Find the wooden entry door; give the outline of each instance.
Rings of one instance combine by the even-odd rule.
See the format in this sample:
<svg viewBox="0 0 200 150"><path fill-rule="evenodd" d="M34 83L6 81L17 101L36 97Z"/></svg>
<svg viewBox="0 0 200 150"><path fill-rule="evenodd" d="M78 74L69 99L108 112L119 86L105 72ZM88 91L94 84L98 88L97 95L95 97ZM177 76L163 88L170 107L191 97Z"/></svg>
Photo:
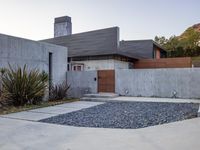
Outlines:
<svg viewBox="0 0 200 150"><path fill-rule="evenodd" d="M115 71L113 70L98 70L98 92L106 92L115 93Z"/></svg>

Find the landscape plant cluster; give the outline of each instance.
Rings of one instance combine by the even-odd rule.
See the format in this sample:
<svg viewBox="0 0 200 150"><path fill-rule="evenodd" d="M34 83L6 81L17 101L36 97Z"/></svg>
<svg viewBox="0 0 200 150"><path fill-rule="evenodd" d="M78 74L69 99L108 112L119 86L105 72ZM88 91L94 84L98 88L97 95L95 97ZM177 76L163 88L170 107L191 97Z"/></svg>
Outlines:
<svg viewBox="0 0 200 150"><path fill-rule="evenodd" d="M49 99L52 100L61 100L65 98L66 98L69 87L66 83L63 83L59 85L53 85L49 86L49 81L48 74L43 71L42 72L37 69L28 69L28 66L13 68L10 64L9 67L0 69L0 107L3 106L23 106L29 104L37 104L41 103L45 96L49 94Z"/></svg>

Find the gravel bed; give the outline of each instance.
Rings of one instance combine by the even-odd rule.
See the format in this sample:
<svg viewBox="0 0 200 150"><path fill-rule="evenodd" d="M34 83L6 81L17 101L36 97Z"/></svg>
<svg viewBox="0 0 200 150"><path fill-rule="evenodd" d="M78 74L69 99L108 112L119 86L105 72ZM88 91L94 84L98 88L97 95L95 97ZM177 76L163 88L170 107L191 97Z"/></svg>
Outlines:
<svg viewBox="0 0 200 150"><path fill-rule="evenodd" d="M185 103L168 103L146 102L107 102L107 103L100 105L88 108L73 112L56 116L49 118L41 120L39 121L42 122L65 125L85 127L109 128L114 128L131 129L142 128L150 126L183 120L192 118L197 117L198 107L199 109L199 104Z"/></svg>

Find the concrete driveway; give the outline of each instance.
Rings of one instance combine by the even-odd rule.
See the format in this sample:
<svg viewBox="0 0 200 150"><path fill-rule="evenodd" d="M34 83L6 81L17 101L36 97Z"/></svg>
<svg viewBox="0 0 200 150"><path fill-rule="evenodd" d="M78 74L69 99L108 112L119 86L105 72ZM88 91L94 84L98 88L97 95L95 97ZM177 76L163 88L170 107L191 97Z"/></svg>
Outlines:
<svg viewBox="0 0 200 150"><path fill-rule="evenodd" d="M17 113L4 116L0 116L0 150L38 150L42 149L55 150L180 150L186 150L190 149L195 150L200 150L200 120L199 118L182 121L163 125L156 126L140 129L113 129L93 128L89 128L66 126L42 123L36 121L42 118L52 116L61 113L78 110L78 109L85 108L97 105L102 103L88 102L76 102L58 106L39 109L26 112ZM41 117L43 113L47 115L42 117ZM60 107L60 113L58 108L56 107Z"/></svg>

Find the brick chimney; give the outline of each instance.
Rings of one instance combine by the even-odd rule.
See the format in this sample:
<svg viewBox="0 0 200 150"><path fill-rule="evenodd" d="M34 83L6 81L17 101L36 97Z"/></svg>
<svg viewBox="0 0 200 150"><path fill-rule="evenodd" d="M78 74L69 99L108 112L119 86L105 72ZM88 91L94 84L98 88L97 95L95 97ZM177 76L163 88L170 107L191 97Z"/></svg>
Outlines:
<svg viewBox="0 0 200 150"><path fill-rule="evenodd" d="M58 37L62 36L71 35L72 33L72 28L71 17L67 16L65 16L61 17L55 18L54 25L54 37Z"/></svg>

